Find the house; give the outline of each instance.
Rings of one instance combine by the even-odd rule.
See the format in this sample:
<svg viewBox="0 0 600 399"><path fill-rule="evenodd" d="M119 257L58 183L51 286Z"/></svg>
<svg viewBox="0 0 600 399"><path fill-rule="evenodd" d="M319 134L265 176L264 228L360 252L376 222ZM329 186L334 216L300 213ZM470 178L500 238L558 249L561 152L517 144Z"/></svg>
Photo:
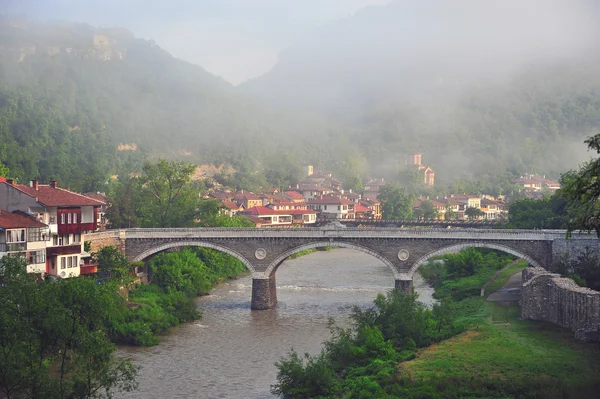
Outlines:
<svg viewBox="0 0 600 399"><path fill-rule="evenodd" d="M90 192L82 194L90 198L95 199L103 203L98 212L97 217L97 222L98 230L104 230L108 228L109 222L106 216L106 211L109 205L109 200L105 193L101 192Z"/></svg>
<svg viewBox="0 0 600 399"><path fill-rule="evenodd" d="M0 209L0 258L9 255L19 255L24 257L27 262L27 273L33 273L44 274L46 271L46 244L50 237L48 225L40 222L18 211L10 213L6 210Z"/></svg>
<svg viewBox="0 0 600 399"><path fill-rule="evenodd" d="M239 213L241 214L248 215L258 219L260 221L261 227L289 227L295 225L313 224L316 223L317 213L311 210L303 210L299 209L289 210L275 210L268 207L256 206Z"/></svg>
<svg viewBox="0 0 600 399"><path fill-rule="evenodd" d="M331 188L329 188L318 185L312 184L298 184L293 188L291 188L291 191L295 191L299 193L304 197L305 201L309 201L309 200L333 193L335 191Z"/></svg>
<svg viewBox="0 0 600 399"><path fill-rule="evenodd" d="M6 182L0 183L0 209L4 209L10 212L19 211L30 216L49 227L50 238L46 246L46 273L66 278L78 276L89 271L80 267L80 263L87 254L83 249L83 234L98 230L98 213L104 203L75 192L60 188L57 181L51 181L47 184L41 184L36 180L32 180L29 185L17 184L9 178Z"/></svg>
<svg viewBox="0 0 600 399"><path fill-rule="evenodd" d="M498 203L495 201L484 198L481 201L481 205L480 210L485 213L485 219L490 220L494 220L498 219L502 212Z"/></svg>
<svg viewBox="0 0 600 399"><path fill-rule="evenodd" d="M364 189L362 197L366 199L376 200L379 194L380 188L386 184L384 179L372 179L364 185Z"/></svg>
<svg viewBox="0 0 600 399"><path fill-rule="evenodd" d="M520 186L523 190L528 191L541 191L542 189L546 189L551 191L555 191L560 189L560 183L550 179L547 179L545 175L540 176L540 175L529 174L527 175L521 176L517 179L513 179L512 182Z"/></svg>
<svg viewBox="0 0 600 399"><path fill-rule="evenodd" d="M263 206L263 199L255 194L248 192L244 192L243 190L240 192L235 194L234 200L238 203L243 205L247 209L257 206Z"/></svg>
<svg viewBox="0 0 600 399"><path fill-rule="evenodd" d="M307 208L306 202L300 202L288 201L284 198L282 201L280 198L276 198L266 206L274 210L306 210Z"/></svg>
<svg viewBox="0 0 600 399"><path fill-rule="evenodd" d="M308 203L308 208L320 212L321 216L326 219L355 219L355 209L356 203L350 200L336 196L322 196L324 197L311 199Z"/></svg>
<svg viewBox="0 0 600 399"><path fill-rule="evenodd" d="M382 217L381 203L379 200L375 199L361 199L359 202L360 205L366 207L372 211L372 215L373 219L381 219Z"/></svg>
<svg viewBox="0 0 600 399"><path fill-rule="evenodd" d="M367 219L371 220L374 219L374 214L373 210L367 207L360 204L356 204L358 205L355 205L355 219Z"/></svg>
<svg viewBox="0 0 600 399"><path fill-rule="evenodd" d="M301 194L297 192L293 191L288 191L284 192L284 197L288 198L291 201L299 203L305 203L306 200L304 196Z"/></svg>
<svg viewBox="0 0 600 399"><path fill-rule="evenodd" d="M245 208L243 204L239 204L233 201L225 200L220 201L220 202L223 207L223 209L221 213L231 217L235 216L236 214L245 210Z"/></svg>

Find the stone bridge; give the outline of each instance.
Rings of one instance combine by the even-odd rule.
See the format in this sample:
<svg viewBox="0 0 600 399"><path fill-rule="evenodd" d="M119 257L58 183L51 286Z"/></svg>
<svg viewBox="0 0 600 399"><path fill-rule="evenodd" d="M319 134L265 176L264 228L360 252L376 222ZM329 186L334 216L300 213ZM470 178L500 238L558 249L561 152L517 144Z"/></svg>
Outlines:
<svg viewBox="0 0 600 399"><path fill-rule="evenodd" d="M411 291L413 276L419 267L433 256L456 252L466 247L483 247L502 251L527 260L530 265L548 268L558 254L587 246L598 248L599 240L594 236L582 233L573 235L567 240L565 230L515 230L465 229L455 228L447 229L349 228L335 223L318 228L277 229L253 228L199 228L135 229L112 230L86 235L85 240L92 241L92 251L104 245L115 245L132 261L145 261L159 252L178 247L191 246L211 248L231 255L241 261L252 274L252 309L271 309L277 302L275 274L278 268L288 257L303 250L327 246L335 246L349 248L369 254L378 259L388 266L395 280L395 287Z"/></svg>

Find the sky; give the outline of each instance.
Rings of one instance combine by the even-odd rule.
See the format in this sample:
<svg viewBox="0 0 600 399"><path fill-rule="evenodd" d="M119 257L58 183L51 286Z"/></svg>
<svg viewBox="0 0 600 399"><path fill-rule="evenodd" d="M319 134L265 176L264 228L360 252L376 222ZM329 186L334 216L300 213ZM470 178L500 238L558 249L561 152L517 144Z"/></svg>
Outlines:
<svg viewBox="0 0 600 399"><path fill-rule="evenodd" d="M388 4L390 0L0 0L0 13L8 15L23 15L38 19L54 19L88 23L94 26L119 26L127 28L138 37L154 40L157 44L175 56L198 65L234 84L239 83L267 72L276 62L278 53L298 40L312 30L330 21L350 16L364 6Z"/></svg>

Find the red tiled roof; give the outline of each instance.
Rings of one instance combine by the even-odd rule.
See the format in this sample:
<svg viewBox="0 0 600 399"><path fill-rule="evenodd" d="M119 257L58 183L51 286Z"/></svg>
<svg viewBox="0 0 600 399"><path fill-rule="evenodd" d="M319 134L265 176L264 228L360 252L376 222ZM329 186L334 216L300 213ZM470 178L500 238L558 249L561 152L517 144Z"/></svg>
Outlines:
<svg viewBox="0 0 600 399"><path fill-rule="evenodd" d="M368 212L372 210L364 206L360 205L356 205L354 210L356 211L354 212Z"/></svg>
<svg viewBox="0 0 600 399"><path fill-rule="evenodd" d="M6 182L6 178L5 178L1 176L0 177L0 182Z"/></svg>
<svg viewBox="0 0 600 399"><path fill-rule="evenodd" d="M12 187L36 199L37 202L45 206L101 206L105 203L80 194L61 188L54 188L48 185L39 184L37 191L35 188L22 184L16 184L0 183L5 186Z"/></svg>
<svg viewBox="0 0 600 399"><path fill-rule="evenodd" d="M236 199L249 200L256 201L261 199L260 197L252 193L245 192L243 193L236 193L235 196Z"/></svg>
<svg viewBox="0 0 600 399"><path fill-rule="evenodd" d="M293 191L287 191L286 190L285 195L293 199L304 199L304 196L301 194L297 192Z"/></svg>
<svg viewBox="0 0 600 399"><path fill-rule="evenodd" d="M5 210L0 210L0 228L5 229L19 228L40 227L47 227L47 225L36 220L32 218L15 213L11 213Z"/></svg>
<svg viewBox="0 0 600 399"><path fill-rule="evenodd" d="M243 208L244 207L232 201L224 200L220 202L222 205L231 210L238 210L241 208Z"/></svg>

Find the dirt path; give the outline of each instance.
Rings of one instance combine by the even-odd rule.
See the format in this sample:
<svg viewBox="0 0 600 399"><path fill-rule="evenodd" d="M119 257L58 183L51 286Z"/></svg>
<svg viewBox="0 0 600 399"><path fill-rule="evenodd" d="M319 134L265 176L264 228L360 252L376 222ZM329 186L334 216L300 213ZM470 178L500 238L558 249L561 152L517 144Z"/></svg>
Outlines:
<svg viewBox="0 0 600 399"><path fill-rule="evenodd" d="M486 301L495 302L519 302L521 295L522 276L522 272L520 271L511 276L506 284L500 289L494 293L490 294Z"/></svg>

